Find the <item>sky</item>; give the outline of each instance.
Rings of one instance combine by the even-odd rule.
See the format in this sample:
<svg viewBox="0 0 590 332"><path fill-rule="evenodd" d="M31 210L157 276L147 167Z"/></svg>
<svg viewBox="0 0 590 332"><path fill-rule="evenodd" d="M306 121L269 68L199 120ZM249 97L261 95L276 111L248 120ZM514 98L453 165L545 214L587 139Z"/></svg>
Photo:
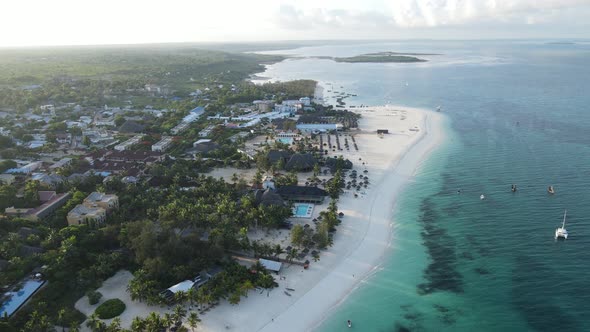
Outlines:
<svg viewBox="0 0 590 332"><path fill-rule="evenodd" d="M119 44L174 42L231 42L254 41L350 39L494 39L517 38L590 38L590 0L290 0L38 0L0 0L0 47L13 46Z"/></svg>

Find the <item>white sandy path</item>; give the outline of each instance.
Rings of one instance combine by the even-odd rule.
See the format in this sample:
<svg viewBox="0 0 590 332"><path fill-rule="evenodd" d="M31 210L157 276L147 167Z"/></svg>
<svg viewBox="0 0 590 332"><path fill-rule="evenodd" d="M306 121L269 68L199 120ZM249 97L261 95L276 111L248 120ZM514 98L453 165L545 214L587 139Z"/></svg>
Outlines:
<svg viewBox="0 0 590 332"><path fill-rule="evenodd" d="M313 329L366 278L377 269L392 238L392 218L394 203L405 185L428 154L442 139L441 114L404 107L390 106L363 109L358 112L363 114L360 124L362 131L355 135L360 150L342 153L354 162L359 173L366 167L371 183L365 197L355 198L349 193L342 194L338 206L345 216L334 237L334 245L322 253L320 262L311 264L310 269L305 271L298 266L290 266L281 271L287 280L278 280L279 288L267 293L252 292L236 307L225 302L204 316L202 325L198 330L211 331L229 330L234 331L304 331ZM390 134L381 139L374 133L377 128L389 129ZM286 287L295 289L290 298L283 293ZM359 165L358 157L367 162L366 166ZM415 126L420 127L419 132L408 131Z"/></svg>
<svg viewBox="0 0 590 332"><path fill-rule="evenodd" d="M122 270L117 272L114 276L106 280L98 290L103 295L98 304L90 306L87 295L83 297L76 302L75 307L77 309L88 317L93 314L96 308L106 300L117 298L123 301L126 305L125 311L119 316L122 327L129 328L134 317L147 317L149 313L155 311L162 315L166 312L172 312L166 307L154 306L150 306L145 303L131 300L130 294L126 290L127 284L133 279L133 275L128 271ZM81 331L86 331L90 332L90 330L86 325L85 321L81 326ZM108 325L113 319L104 320Z"/></svg>

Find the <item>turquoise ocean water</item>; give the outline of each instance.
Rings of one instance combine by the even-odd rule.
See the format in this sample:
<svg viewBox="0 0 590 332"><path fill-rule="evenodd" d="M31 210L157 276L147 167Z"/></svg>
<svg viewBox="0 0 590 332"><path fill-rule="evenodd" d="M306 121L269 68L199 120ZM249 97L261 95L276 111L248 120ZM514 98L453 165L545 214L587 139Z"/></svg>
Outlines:
<svg viewBox="0 0 590 332"><path fill-rule="evenodd" d="M318 327L318 331L347 331L345 321L351 318L356 331L590 331L590 65L590 43L557 44L540 41L448 42L422 42L349 44L304 48L290 51L299 55L347 56L382 51L441 53L437 56L426 56L431 62L416 64L345 64L323 59L288 60L271 66L261 75L276 80L303 78L316 79L325 87L325 98L331 102L339 92L358 94L345 100L348 105L380 105L388 103L435 109L439 104L447 117L447 140L429 159L410 182L395 209L396 226L392 247L378 272L368 278ZM553 235L562 218L564 209L568 210L569 240L556 242ZM550 197L545 190L549 184L555 186L556 194ZM515 194L510 191L511 183L519 188ZM483 192L487 200L478 199Z"/></svg>

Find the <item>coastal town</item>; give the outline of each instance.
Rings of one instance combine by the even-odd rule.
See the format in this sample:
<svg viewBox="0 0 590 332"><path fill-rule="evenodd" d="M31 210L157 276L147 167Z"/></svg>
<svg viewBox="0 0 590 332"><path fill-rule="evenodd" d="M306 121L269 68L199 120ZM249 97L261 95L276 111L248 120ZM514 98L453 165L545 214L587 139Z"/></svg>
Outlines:
<svg viewBox="0 0 590 332"><path fill-rule="evenodd" d="M354 246L362 245L360 234L375 222L362 224L362 206L375 202L374 179L380 180L394 159L420 137L424 119L421 113L394 108L372 109L359 105L345 108L347 95L341 91L334 106L322 100L322 87L312 80L257 84L239 80L228 82L218 78L216 83L200 84L198 90L176 92L170 86L150 83L137 88L111 91L110 104L89 103L84 97L77 102L58 97L39 98L40 103L4 108L0 111L2 242L0 257L3 291L0 313L4 326L36 332L53 325L89 331L117 330L149 331L193 329L217 330L222 329L244 330L259 329L270 323L269 330L274 330L274 318L326 278L326 273L342 264ZM47 96L44 86L38 84L10 88L26 96ZM249 323L245 317L249 311L256 319ZM382 224L381 234L390 234L387 226ZM361 266L357 277L363 277L366 266ZM66 84L77 88L76 80L70 79ZM234 307L243 301L256 303ZM148 99L160 106L145 104ZM271 308L263 300L274 301Z"/></svg>

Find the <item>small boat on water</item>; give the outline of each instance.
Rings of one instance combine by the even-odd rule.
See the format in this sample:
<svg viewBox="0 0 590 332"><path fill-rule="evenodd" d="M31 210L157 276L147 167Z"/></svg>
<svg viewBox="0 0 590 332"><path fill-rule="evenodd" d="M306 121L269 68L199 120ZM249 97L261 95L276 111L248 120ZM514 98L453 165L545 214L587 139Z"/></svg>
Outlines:
<svg viewBox="0 0 590 332"><path fill-rule="evenodd" d="M483 194L480 195L480 200L484 200L485 199L485 195Z"/></svg>
<svg viewBox="0 0 590 332"><path fill-rule="evenodd" d="M558 227L555 232L555 238L556 240L560 238L567 239L568 237L568 233L566 229L565 230L565 225L567 210L565 210L564 215L563 224L562 222L562 227Z"/></svg>
<svg viewBox="0 0 590 332"><path fill-rule="evenodd" d="M437 106L436 111L437 112L441 112L441 106Z"/></svg>
<svg viewBox="0 0 590 332"><path fill-rule="evenodd" d="M351 320L348 320L347 323L348 328L351 328L352 326Z"/></svg>
<svg viewBox="0 0 590 332"><path fill-rule="evenodd" d="M553 186L549 186L547 190L549 194L552 194L552 196L555 192Z"/></svg>
<svg viewBox="0 0 590 332"><path fill-rule="evenodd" d="M517 190L517 188L515 184L512 184L511 190L512 192L516 192Z"/></svg>

